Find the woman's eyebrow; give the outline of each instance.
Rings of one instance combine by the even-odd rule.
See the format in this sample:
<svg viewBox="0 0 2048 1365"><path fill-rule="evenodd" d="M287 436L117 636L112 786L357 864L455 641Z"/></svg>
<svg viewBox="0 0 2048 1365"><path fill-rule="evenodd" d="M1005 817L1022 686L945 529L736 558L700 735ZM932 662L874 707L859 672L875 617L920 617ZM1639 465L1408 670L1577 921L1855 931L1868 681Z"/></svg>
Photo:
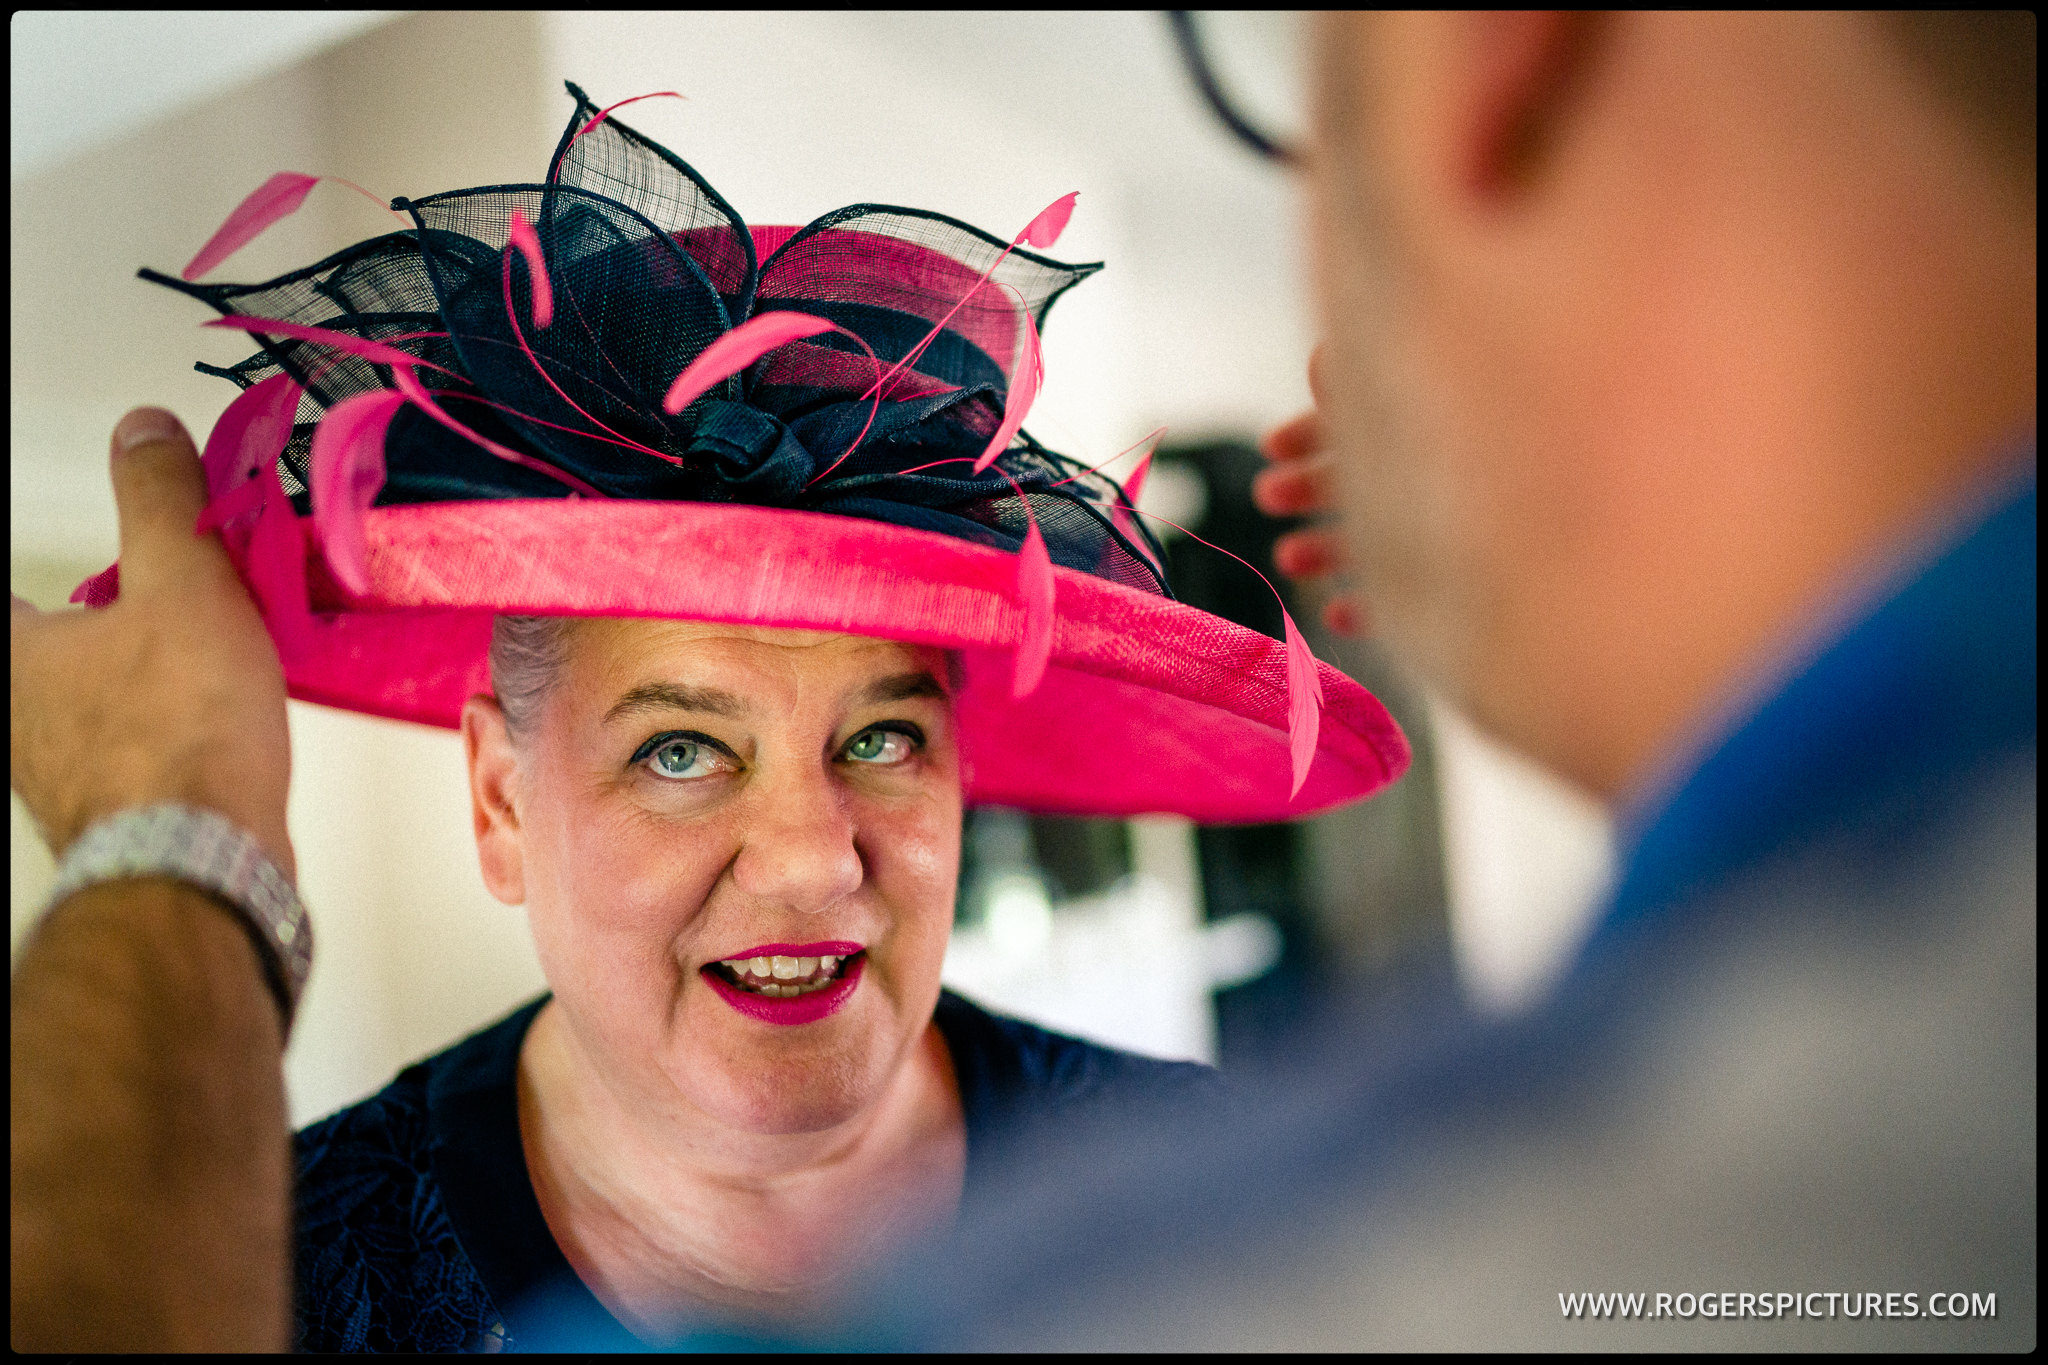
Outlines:
<svg viewBox="0 0 2048 1365"><path fill-rule="evenodd" d="M857 700L868 703L882 703L905 700L916 697L928 697L944 701L950 695L929 671L918 670L889 676L870 683L859 695Z"/></svg>
<svg viewBox="0 0 2048 1365"><path fill-rule="evenodd" d="M744 714L746 708L742 699L733 693L716 688L700 687L664 682L640 684L628 691L608 709L603 719L606 724L622 717L648 711L667 710L693 711L735 718Z"/></svg>

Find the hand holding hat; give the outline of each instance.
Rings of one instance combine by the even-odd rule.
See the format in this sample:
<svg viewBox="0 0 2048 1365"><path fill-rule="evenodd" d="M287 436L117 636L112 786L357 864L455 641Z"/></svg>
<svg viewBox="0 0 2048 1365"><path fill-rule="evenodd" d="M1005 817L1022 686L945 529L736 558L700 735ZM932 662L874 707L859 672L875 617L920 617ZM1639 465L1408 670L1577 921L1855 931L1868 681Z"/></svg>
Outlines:
<svg viewBox="0 0 2048 1365"><path fill-rule="evenodd" d="M215 534L195 535L192 528L208 498L206 479L191 440L175 417L160 408L129 412L114 432L112 464L121 546L119 596L102 610L42 612L16 597L10 606L11 781L57 854L96 820L126 808L177 800L217 811L251 832L288 876L296 868L284 818L290 767L284 675L271 637Z"/></svg>

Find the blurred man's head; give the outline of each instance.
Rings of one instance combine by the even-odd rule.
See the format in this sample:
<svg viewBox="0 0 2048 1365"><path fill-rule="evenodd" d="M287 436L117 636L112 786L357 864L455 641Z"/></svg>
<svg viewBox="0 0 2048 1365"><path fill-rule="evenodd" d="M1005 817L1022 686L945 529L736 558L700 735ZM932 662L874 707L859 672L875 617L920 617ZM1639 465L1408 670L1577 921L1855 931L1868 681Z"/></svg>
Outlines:
<svg viewBox="0 0 2048 1365"><path fill-rule="evenodd" d="M1987 474L2000 446L2032 421L2035 359L2034 33L2032 16L1792 14L1429 14L1327 15L1318 40L1317 142L1310 154L1327 365L1324 384L1351 560L1373 625L1425 678L1499 734L1591 788L1610 795L1641 779L1848 577Z"/></svg>

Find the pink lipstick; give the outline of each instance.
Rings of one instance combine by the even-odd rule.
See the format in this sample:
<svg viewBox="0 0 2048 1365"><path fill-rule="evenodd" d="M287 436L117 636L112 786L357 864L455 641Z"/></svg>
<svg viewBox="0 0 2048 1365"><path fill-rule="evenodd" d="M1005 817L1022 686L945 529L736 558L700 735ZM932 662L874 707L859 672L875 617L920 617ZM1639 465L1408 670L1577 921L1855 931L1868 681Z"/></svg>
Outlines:
<svg viewBox="0 0 2048 1365"><path fill-rule="evenodd" d="M758 945L701 967L699 972L722 1000L743 1015L767 1024L794 1025L816 1022L840 1010L857 989L866 958L861 944L832 941L799 945L779 943Z"/></svg>

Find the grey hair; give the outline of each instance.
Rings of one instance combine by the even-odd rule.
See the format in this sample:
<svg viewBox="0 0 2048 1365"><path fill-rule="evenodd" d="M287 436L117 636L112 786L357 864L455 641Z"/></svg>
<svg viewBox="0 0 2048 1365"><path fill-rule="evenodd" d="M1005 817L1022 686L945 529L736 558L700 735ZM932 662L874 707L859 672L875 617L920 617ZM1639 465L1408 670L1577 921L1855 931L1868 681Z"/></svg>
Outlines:
<svg viewBox="0 0 2048 1365"><path fill-rule="evenodd" d="M576 617L498 615L494 618L489 658L493 688L514 738L521 737L551 692L567 660L569 636Z"/></svg>

